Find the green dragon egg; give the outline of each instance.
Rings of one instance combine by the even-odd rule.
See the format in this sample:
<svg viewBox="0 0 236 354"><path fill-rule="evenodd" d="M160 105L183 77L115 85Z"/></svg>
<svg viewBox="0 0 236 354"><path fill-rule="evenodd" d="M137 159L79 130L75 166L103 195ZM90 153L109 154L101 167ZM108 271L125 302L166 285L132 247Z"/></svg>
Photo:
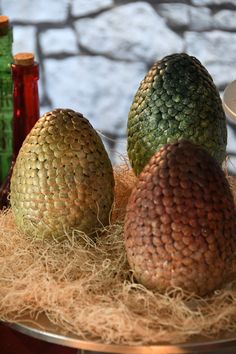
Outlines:
<svg viewBox="0 0 236 354"><path fill-rule="evenodd" d="M140 85L132 103L128 118L128 145L127 147L129 159L134 172L138 175L156 151L158 151L163 145L177 141L180 139L187 139L192 141L205 147L210 154L221 164L225 158L226 154L227 135L225 115L222 106L222 102L216 87L210 75L203 65L195 57L182 53L177 53L165 57L153 65Z"/></svg>
<svg viewBox="0 0 236 354"><path fill-rule="evenodd" d="M11 180L10 201L14 218L19 229L25 233L35 235L41 238L48 236L61 238L65 232L69 232L73 229L77 229L87 234L92 234L98 229L108 224L114 197L114 179L112 166L101 139L87 119L81 114L68 109L56 109L45 114L40 118L24 141L15 163Z"/></svg>

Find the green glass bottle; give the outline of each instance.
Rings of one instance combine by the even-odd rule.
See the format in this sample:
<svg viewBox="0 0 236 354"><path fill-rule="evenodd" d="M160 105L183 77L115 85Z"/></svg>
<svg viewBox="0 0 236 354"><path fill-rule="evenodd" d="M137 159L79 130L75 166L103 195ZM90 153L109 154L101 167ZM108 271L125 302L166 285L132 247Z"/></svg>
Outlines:
<svg viewBox="0 0 236 354"><path fill-rule="evenodd" d="M8 208L10 200L9 199L11 177L16 159L19 151L26 137L33 127L38 119L40 114L38 90L39 68L39 64L34 59L34 54L30 53L16 53L13 58L13 62L11 66L13 82L13 122L12 126L13 134L13 142L12 163L6 179L0 186L0 209Z"/></svg>
<svg viewBox="0 0 236 354"><path fill-rule="evenodd" d="M7 16L0 16L0 185L2 184L6 177L9 171L11 165L12 155L12 141L13 131L12 127L13 113L13 83L11 71L12 55L12 48L13 38L12 29L10 25L9 20Z"/></svg>

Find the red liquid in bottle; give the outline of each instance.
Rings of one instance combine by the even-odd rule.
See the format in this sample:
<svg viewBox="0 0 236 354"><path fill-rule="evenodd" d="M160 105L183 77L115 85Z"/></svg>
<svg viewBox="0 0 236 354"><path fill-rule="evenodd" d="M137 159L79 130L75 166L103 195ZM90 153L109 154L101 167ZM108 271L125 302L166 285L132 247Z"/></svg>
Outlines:
<svg viewBox="0 0 236 354"><path fill-rule="evenodd" d="M32 54L23 53L14 56L14 64L12 64L13 90L13 107L14 111L13 126L13 161L16 158L24 140L39 118L39 101L38 90L39 68L38 63L34 61L34 58Z"/></svg>
<svg viewBox="0 0 236 354"><path fill-rule="evenodd" d="M38 90L39 68L38 63L34 61L34 56L30 53L19 53L14 56L14 62L12 65L13 91L13 149L12 164L7 177L0 190L0 208L7 207L9 206L10 181L15 161L19 151L26 137L33 127L39 118L39 101Z"/></svg>

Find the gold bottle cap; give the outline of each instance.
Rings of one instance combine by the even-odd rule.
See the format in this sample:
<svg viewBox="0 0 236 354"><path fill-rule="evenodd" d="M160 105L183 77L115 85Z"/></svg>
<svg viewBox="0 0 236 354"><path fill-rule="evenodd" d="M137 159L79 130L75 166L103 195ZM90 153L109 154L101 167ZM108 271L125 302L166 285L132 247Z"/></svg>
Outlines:
<svg viewBox="0 0 236 354"><path fill-rule="evenodd" d="M7 16L1 15L0 18L0 29L7 28L8 28L9 24L9 18Z"/></svg>
<svg viewBox="0 0 236 354"><path fill-rule="evenodd" d="M0 35L2 36L7 34L10 26L9 25L9 18L6 16L1 15L0 18Z"/></svg>
<svg viewBox="0 0 236 354"><path fill-rule="evenodd" d="M13 60L14 64L24 66L33 65L34 63L34 54L30 53L18 53L14 55Z"/></svg>

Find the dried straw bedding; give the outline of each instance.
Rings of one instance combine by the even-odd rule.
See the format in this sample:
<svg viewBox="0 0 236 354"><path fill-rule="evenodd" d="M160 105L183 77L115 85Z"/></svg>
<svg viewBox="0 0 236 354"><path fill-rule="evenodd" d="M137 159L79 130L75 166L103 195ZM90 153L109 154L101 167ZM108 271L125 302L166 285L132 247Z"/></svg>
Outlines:
<svg viewBox="0 0 236 354"><path fill-rule="evenodd" d="M115 169L116 187L115 211L109 227L102 230L102 234L94 241L74 229L72 236L66 235L65 240L61 242L54 240L38 240L27 237L16 230L12 216L11 210L0 213L0 319L14 322L27 313L35 320L40 313L45 313L52 323L59 326L63 334L72 333L78 335L81 339L99 341L104 343L129 344L152 344L164 342L173 343L178 343L190 340L196 335L202 335L212 339L236 331L236 275L232 272L223 288L206 297L202 298L185 293L180 289L170 289L164 293L153 292L136 283L129 268L126 257L123 240L123 221L127 200L136 179L130 170L126 166ZM236 199L236 182L231 176L229 180Z"/></svg>

